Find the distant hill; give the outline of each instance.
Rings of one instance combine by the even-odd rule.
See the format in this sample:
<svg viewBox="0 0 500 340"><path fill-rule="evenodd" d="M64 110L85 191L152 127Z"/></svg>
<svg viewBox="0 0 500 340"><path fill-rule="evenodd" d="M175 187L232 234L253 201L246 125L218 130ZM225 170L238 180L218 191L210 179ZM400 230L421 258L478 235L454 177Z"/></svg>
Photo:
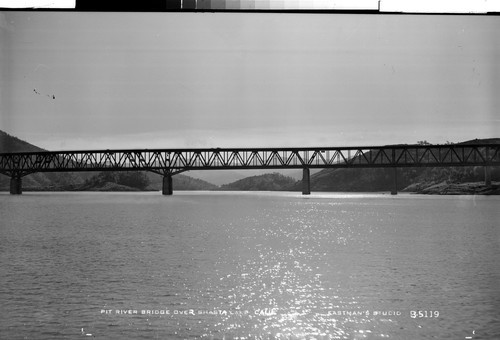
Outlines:
<svg viewBox="0 0 500 340"><path fill-rule="evenodd" d="M215 190L219 189L219 187L209 182L181 174L177 174L172 177L172 185L174 191L179 190ZM163 178L158 174L150 172L147 172L147 175L150 180L150 184L148 186L147 190L161 190L163 182Z"/></svg>
<svg viewBox="0 0 500 340"><path fill-rule="evenodd" d="M221 190L232 191L232 190L239 191L279 191L286 190L296 182L296 180L290 177L284 176L278 173L274 173L270 174L265 174L257 176L253 176L245 178L229 184L221 186Z"/></svg>
<svg viewBox="0 0 500 340"><path fill-rule="evenodd" d="M200 179L214 184L220 186L226 184L232 183L237 181L248 177L257 176L269 173L269 169L247 169L229 170L212 170L208 171L204 170L192 170L186 173L188 175L191 177ZM275 169L273 172L279 173L285 176L288 176L298 180L302 178L302 169ZM311 171L312 174L315 171Z"/></svg>
<svg viewBox="0 0 500 340"><path fill-rule="evenodd" d="M120 172L122 171L105 171L97 173L93 176L89 178L81 185L75 188L75 190L82 191L117 191L140 190L145 190L150 182L148 177L144 172L132 171Z"/></svg>
<svg viewBox="0 0 500 340"><path fill-rule="evenodd" d="M162 189L163 179L161 175L154 173L145 171L113 172L100 172L85 181L85 183L76 190L91 191L136 191L140 190L145 191L158 191ZM204 181L180 174L172 177L174 191L179 190L217 190L219 187Z"/></svg>

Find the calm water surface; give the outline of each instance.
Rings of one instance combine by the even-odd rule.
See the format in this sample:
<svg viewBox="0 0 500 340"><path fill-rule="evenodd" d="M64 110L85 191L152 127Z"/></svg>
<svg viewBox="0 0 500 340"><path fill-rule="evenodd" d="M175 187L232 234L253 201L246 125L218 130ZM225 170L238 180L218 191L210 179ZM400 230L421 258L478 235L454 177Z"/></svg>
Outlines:
<svg viewBox="0 0 500 340"><path fill-rule="evenodd" d="M0 320L0 339L72 339L76 338L131 339L442 339L500 339L500 197L398 195L368 194L321 194L304 197L296 193L235 193L175 192L174 196L164 197L157 193L26 193L20 196L0 195L0 300L3 314Z"/></svg>

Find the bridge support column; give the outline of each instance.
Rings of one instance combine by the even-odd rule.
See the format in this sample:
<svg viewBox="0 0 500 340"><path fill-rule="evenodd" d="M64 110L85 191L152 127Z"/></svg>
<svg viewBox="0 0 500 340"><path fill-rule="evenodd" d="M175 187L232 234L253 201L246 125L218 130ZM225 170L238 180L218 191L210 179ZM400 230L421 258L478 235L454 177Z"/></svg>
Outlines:
<svg viewBox="0 0 500 340"><path fill-rule="evenodd" d="M22 177L17 177L17 176L15 177L11 177L10 182L10 194L17 195L23 194L22 193Z"/></svg>
<svg viewBox="0 0 500 340"><path fill-rule="evenodd" d="M491 166L484 166L484 172L485 186L491 186ZM489 162L490 160L490 147L486 147L485 150L486 161Z"/></svg>
<svg viewBox="0 0 500 340"><path fill-rule="evenodd" d="M309 195L310 193L310 170L309 168L305 168L303 169L302 188L302 194L305 195Z"/></svg>
<svg viewBox="0 0 500 340"><path fill-rule="evenodd" d="M485 185L487 186L491 186L491 166L485 166L484 169L484 173Z"/></svg>
<svg viewBox="0 0 500 340"><path fill-rule="evenodd" d="M391 191L391 195L397 195L397 169L395 166L393 169L393 181Z"/></svg>
<svg viewBox="0 0 500 340"><path fill-rule="evenodd" d="M167 174L163 176L162 193L162 195L172 195L173 193L172 179L172 175L171 174Z"/></svg>

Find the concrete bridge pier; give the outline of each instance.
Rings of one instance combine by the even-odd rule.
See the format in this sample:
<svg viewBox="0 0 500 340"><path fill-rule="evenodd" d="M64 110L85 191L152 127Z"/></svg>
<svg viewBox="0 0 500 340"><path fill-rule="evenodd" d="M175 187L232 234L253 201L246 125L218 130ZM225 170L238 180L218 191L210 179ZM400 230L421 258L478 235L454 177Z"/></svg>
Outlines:
<svg viewBox="0 0 500 340"><path fill-rule="evenodd" d="M23 194L22 193L22 177L18 176L12 176L10 180L10 194L17 195Z"/></svg>
<svg viewBox="0 0 500 340"><path fill-rule="evenodd" d="M172 179L172 175L171 174L167 174L163 176L162 193L162 195L172 195L173 193Z"/></svg>
<svg viewBox="0 0 500 340"><path fill-rule="evenodd" d="M393 181L391 191L391 195L397 195L397 169L395 166L393 169Z"/></svg>
<svg viewBox="0 0 500 340"><path fill-rule="evenodd" d="M491 168L490 166L486 166L485 165L484 170L485 186L491 186Z"/></svg>
<svg viewBox="0 0 500 340"><path fill-rule="evenodd" d="M302 188L302 194L305 195L309 195L310 193L310 169L308 168L303 168Z"/></svg>
<svg viewBox="0 0 500 340"><path fill-rule="evenodd" d="M491 186L491 166L484 166L484 172L485 186ZM485 150L485 157L487 161L490 161L490 147L486 147Z"/></svg>

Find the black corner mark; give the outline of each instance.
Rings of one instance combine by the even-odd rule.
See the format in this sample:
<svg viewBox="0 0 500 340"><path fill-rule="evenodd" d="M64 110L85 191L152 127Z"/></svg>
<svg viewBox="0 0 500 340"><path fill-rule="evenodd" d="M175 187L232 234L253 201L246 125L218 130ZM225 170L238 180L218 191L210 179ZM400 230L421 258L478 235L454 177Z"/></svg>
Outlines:
<svg viewBox="0 0 500 340"><path fill-rule="evenodd" d="M75 9L78 11L93 11L116 12L147 12L162 11L167 9L169 4L172 1L166 0L160 1L156 0L136 1L127 1L113 2L93 0L77 0Z"/></svg>

